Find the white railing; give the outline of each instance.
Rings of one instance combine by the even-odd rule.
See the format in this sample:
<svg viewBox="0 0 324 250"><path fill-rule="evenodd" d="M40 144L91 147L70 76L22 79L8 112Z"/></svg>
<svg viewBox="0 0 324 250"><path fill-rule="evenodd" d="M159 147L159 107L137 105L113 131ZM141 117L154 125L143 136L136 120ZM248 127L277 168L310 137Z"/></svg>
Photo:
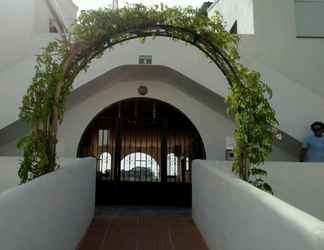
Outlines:
<svg viewBox="0 0 324 250"><path fill-rule="evenodd" d="M324 250L324 223L318 219L282 201L277 198L262 191L240 180L226 170L228 163L220 162L195 161L193 171L193 218L211 250L270 250L274 249L279 250Z"/></svg>
<svg viewBox="0 0 324 250"><path fill-rule="evenodd" d="M65 166L54 172L36 179L31 182L8 190L0 193L0 249L9 250L22 250L26 249L39 250L71 250L75 249L85 232L94 216L95 198L95 159L79 159L63 163Z"/></svg>

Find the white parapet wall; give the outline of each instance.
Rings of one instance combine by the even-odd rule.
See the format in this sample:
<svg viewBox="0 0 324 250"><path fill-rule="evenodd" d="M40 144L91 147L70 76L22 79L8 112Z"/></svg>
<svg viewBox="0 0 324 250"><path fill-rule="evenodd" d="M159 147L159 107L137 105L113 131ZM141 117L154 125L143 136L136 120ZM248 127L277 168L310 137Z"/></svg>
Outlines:
<svg viewBox="0 0 324 250"><path fill-rule="evenodd" d="M268 173L267 182L272 186L275 196L288 203L324 221L324 200L323 191L324 169L324 163L311 163L289 162L266 162L264 166ZM231 162L219 162L216 164L212 164L212 166L223 170L226 172L230 173L232 164Z"/></svg>
<svg viewBox="0 0 324 250"><path fill-rule="evenodd" d="M14 187L18 186L20 182L18 175L19 166L22 160L22 157L0 157L0 193ZM68 166L73 163L76 159L68 158L59 158L58 161L60 166L63 167Z"/></svg>
<svg viewBox="0 0 324 250"><path fill-rule="evenodd" d="M273 196L268 194L237 178L232 174L228 170L229 163L204 161L195 161L193 169L193 218L211 250L313 250L324 250L324 223L320 220L304 212ZM322 191L318 189L318 194Z"/></svg>
<svg viewBox="0 0 324 250"><path fill-rule="evenodd" d="M63 167L56 171L38 178L29 183L12 188L0 193L0 249L9 250L71 250L75 249L78 243L86 231L90 223L94 216L95 202L95 178L96 174L95 165L95 159L79 159L63 161Z"/></svg>
<svg viewBox="0 0 324 250"><path fill-rule="evenodd" d="M324 221L324 192L323 188L324 178L324 163L319 163L277 162L266 162L265 167L269 175L268 182L272 185L274 192L277 197L302 210Z"/></svg>

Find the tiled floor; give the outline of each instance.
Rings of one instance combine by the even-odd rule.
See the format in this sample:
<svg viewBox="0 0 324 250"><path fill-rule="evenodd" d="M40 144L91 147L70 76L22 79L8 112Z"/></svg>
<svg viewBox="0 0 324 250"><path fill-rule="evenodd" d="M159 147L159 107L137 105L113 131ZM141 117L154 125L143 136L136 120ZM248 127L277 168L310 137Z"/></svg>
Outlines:
<svg viewBox="0 0 324 250"><path fill-rule="evenodd" d="M108 208L98 208L96 214L97 214L85 237L80 243L78 250L170 250L206 250L208 249L203 239L194 224L190 216L190 210L186 209L134 207L113 207Z"/></svg>

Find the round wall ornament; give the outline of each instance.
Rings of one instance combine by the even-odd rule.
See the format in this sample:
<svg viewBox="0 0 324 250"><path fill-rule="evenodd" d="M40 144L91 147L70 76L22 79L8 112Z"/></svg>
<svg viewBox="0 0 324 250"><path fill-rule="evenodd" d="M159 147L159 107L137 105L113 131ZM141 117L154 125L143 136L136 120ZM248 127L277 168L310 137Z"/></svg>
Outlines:
<svg viewBox="0 0 324 250"><path fill-rule="evenodd" d="M139 94L143 96L147 94L148 92L148 88L145 86L139 86L138 91Z"/></svg>

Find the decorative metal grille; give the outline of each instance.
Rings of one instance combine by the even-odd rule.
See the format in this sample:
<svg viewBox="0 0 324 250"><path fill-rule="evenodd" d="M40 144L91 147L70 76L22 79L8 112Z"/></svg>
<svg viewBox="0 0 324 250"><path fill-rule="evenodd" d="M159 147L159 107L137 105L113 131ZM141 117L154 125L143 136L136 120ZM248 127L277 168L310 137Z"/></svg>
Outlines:
<svg viewBox="0 0 324 250"><path fill-rule="evenodd" d="M88 128L82 139L79 148L79 156L86 156L91 155L97 157L97 165L98 179L109 181L157 183L161 182L168 183L191 183L191 176L192 160L196 158L204 158L204 151L202 142L197 131L189 120L180 112L169 105L155 100L143 98L124 101L112 106L96 117Z"/></svg>

